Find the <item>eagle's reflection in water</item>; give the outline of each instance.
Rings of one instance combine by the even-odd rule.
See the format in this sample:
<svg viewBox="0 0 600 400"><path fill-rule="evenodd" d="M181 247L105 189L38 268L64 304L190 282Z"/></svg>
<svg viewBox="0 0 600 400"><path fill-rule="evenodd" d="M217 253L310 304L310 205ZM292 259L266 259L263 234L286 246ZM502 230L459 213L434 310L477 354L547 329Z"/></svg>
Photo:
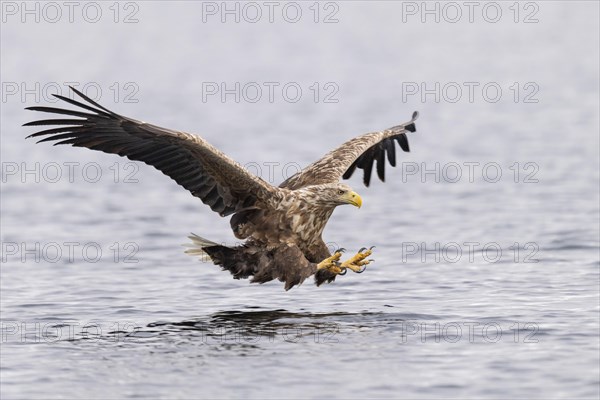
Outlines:
<svg viewBox="0 0 600 400"><path fill-rule="evenodd" d="M131 337L148 337L150 332L156 335L171 335L192 338L200 343L218 345L223 345L227 347L234 345L253 346L278 342L297 343L303 342L322 343L337 343L341 327L341 323L337 320L341 317L345 320L343 324L347 329L349 319L358 319L359 314L339 313L326 313L292 312L284 310L246 310L244 311L223 311L212 314L207 317L195 318L178 322L160 321L148 324L146 327L131 333Z"/></svg>
<svg viewBox="0 0 600 400"><path fill-rule="evenodd" d="M215 354L237 356L259 356L269 349L272 353L305 352L309 354L322 351L323 346L329 346L342 352L352 350L357 346L374 345L373 336L400 344L406 342L407 335L412 333L406 330L424 321L433 324L450 316L444 316L397 312L374 312L370 311L350 312L326 312L292 311L281 309L270 310L257 307L246 307L236 310L220 311L209 314L176 321L160 320L144 324L122 324L122 330L95 329L99 334L91 335L89 330L84 334L69 341L85 348L90 344L112 347L149 350L149 354L165 354L172 353L181 354L182 349L190 357L211 357Z"/></svg>

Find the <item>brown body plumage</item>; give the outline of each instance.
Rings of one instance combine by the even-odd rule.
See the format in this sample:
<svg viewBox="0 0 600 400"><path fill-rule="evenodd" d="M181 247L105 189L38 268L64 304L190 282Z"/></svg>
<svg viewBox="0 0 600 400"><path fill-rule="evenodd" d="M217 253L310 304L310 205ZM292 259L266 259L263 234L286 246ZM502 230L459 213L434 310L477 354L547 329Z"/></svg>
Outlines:
<svg viewBox="0 0 600 400"><path fill-rule="evenodd" d="M357 167L364 170L364 183L368 187L374 161L379 179L384 180L385 155L393 167L396 163L394 139L404 151L409 151L406 131L414 132L416 115L407 123L379 132L371 133L352 139L276 187L249 173L241 166L198 136L162 128L113 113L72 88L87 104L57 95L56 97L85 111L47 107L29 107L30 110L66 115L78 118L41 120L30 122L25 126L54 125L61 126L35 133L29 137L47 136L39 142L50 141L116 154L154 166L189 191L222 216L231 216L231 227L236 237L246 241L243 245L235 247L223 246L194 235L190 237L196 246L187 252L196 255L207 253L214 263L231 272L236 279L252 277L252 281L261 283L276 279L284 281L286 290L315 274L316 285L334 280L340 268L322 268L320 262L333 256L321 237L328 220L337 206L344 204L360 206L362 199L348 186L337 181L349 178Z"/></svg>

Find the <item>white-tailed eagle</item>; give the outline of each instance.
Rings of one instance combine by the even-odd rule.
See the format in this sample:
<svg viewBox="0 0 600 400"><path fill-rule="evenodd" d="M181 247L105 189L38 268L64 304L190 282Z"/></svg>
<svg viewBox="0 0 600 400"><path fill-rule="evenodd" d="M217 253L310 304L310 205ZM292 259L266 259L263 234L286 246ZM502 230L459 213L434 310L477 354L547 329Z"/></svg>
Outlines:
<svg viewBox="0 0 600 400"><path fill-rule="evenodd" d="M78 101L59 95L55 97L80 109L76 110L40 106L28 107L29 110L64 115L68 117L31 121L23 126L58 126L32 134L27 137L45 137L38 142L55 141L54 145L67 144L119 155L151 165L173 179L221 216L231 216L230 225L236 237L245 241L242 245L231 247L218 244L195 235L190 236L194 246L186 252L193 255L207 254L214 263L231 273L236 279L252 277L251 282L262 283L277 279L285 283L286 291L314 274L316 285L331 281L348 270L362 273L373 250L362 248L355 256L341 262L342 248L332 254L321 237L324 227L337 206L347 204L361 207L362 198L347 185L338 181L350 177L357 168L362 169L364 184L369 186L374 163L379 177L383 182L386 156L392 166L396 165L396 141L404 152L409 152L409 146L406 133L416 131L415 123L418 113L414 112L410 121L379 132L368 133L350 140L286 180L277 187L252 174L199 136L163 128L116 114L74 89L70 88L86 102Z"/></svg>

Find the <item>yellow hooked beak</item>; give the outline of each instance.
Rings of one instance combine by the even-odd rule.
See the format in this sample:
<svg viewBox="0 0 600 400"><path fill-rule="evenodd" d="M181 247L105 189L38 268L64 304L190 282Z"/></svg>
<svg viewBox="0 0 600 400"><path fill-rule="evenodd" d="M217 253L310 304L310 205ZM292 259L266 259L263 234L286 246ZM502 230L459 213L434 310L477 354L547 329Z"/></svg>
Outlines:
<svg viewBox="0 0 600 400"><path fill-rule="evenodd" d="M345 199L348 204L351 204L359 208L362 206L362 198L356 192L352 191L349 192L344 195L344 201Z"/></svg>

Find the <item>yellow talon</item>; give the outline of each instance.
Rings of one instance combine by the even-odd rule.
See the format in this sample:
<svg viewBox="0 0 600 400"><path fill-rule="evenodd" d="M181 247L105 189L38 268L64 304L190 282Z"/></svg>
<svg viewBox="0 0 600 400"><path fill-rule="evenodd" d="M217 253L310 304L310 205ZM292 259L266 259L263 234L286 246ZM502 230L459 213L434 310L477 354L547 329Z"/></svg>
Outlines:
<svg viewBox="0 0 600 400"><path fill-rule="evenodd" d="M352 270L353 272L360 273L364 272L364 268L362 268L370 263L370 260L365 259L372 254L372 248L364 250L364 252L362 248L358 253L349 259L343 262L340 266L342 268L346 268Z"/></svg>
<svg viewBox="0 0 600 400"><path fill-rule="evenodd" d="M340 260L342 252L338 251L328 258L324 260L317 265L317 269L325 269L337 275L341 275L345 274L346 270L349 269L356 273L362 273L365 269L364 267L369 264L372 260L365 259L372 254L372 248L369 249L361 248L357 254L340 264L339 260Z"/></svg>
<svg viewBox="0 0 600 400"><path fill-rule="evenodd" d="M346 269L341 268L339 264L339 260L341 257L342 252L336 252L331 256L327 258L321 262L317 265L317 269L326 269L331 272L337 275L342 274Z"/></svg>

